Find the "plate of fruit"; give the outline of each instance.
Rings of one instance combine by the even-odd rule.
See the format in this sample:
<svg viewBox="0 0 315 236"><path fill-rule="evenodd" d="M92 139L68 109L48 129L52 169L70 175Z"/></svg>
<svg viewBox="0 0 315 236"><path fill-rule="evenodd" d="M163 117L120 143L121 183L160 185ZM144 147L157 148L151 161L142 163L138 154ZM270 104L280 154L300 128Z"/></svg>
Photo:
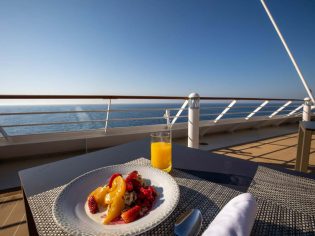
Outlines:
<svg viewBox="0 0 315 236"><path fill-rule="evenodd" d="M179 198L179 187L173 178L166 172L148 166L134 165L116 165L101 168L88 172L71 181L60 193L55 200L53 207L53 217L55 221L63 230L72 235L136 235L144 232L158 225L170 215L177 205Z"/></svg>

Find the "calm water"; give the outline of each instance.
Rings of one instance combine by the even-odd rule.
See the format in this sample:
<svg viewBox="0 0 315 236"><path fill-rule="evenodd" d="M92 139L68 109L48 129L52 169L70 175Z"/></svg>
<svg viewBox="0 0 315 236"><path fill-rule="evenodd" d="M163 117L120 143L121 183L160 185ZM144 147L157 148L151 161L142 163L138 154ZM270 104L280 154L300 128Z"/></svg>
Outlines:
<svg viewBox="0 0 315 236"><path fill-rule="evenodd" d="M95 120L106 120L107 105L51 105L37 106L0 106L0 113L9 112L33 112L56 111L72 111L95 110L104 110L104 112L97 113L93 112L54 114L11 115L0 115L0 126L18 124L46 123L55 122L65 122ZM31 126L4 128L9 135L16 135L40 133L85 130L102 128L105 126L104 122L90 122L92 123L70 124L60 124L37 126ZM151 109L162 109L164 110L143 111L111 112L109 116L110 119L123 118L163 117L166 108L174 108L179 109L182 104L129 104L125 105L121 104L115 104L110 107L115 110L134 109L142 109L146 108ZM224 109L229 103L203 103L201 105L200 120L214 120ZM260 103L240 103L234 105L223 119L244 117L254 110ZM136 126L158 124L166 124L166 120L162 118L158 119L146 120L111 121L110 120L107 127L117 127ZM259 112L255 116L269 115L285 103L274 102L267 105ZM295 103L285 108L285 110L279 113L284 115L301 104ZM178 118L177 122L187 122L187 117ZM172 109L171 116L175 115L178 111ZM187 116L187 111L182 111L182 116Z"/></svg>

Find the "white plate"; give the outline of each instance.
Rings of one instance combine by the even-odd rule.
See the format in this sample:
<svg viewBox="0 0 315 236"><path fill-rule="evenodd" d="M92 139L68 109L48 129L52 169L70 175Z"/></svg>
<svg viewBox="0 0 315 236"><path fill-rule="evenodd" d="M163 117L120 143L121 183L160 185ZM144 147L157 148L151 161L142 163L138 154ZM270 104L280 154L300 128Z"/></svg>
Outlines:
<svg viewBox="0 0 315 236"><path fill-rule="evenodd" d="M179 198L179 187L173 178L167 173L157 169L145 166L135 165L116 165L102 168L89 172L75 179L68 184L57 197L53 206L53 216L56 223L65 231L73 235L108 235L112 236L121 235L134 235L142 233L158 225L170 215L177 205ZM85 211L84 207L88 194L94 189L99 186L103 186L107 183L112 174L116 173L120 173L125 176L136 169L143 178L156 188L158 195L151 211L145 216L131 223L116 225L106 225L100 224L92 220Z"/></svg>

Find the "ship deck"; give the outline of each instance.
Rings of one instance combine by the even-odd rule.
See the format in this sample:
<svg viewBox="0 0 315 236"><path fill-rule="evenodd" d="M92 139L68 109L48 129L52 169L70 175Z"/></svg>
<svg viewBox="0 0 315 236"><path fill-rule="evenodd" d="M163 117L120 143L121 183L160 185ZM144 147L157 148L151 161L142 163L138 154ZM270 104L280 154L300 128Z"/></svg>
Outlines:
<svg viewBox="0 0 315 236"><path fill-rule="evenodd" d="M293 133L271 138L264 139L240 145L236 145L218 149L214 151L209 151L219 154L232 157L271 165L280 166L294 170L298 133ZM0 235L10 235L14 236L21 235L28 235L27 226L24 209L23 198L21 191L16 191L12 192L2 193L0 196ZM311 148L309 173L315 174L315 142L313 141ZM225 136L229 136L226 133Z"/></svg>

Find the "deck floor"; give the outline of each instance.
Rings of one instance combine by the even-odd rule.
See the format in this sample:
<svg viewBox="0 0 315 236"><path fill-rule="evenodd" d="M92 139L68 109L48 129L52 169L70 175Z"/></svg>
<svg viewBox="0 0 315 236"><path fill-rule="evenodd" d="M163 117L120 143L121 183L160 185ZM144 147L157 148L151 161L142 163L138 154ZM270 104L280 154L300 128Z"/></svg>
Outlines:
<svg viewBox="0 0 315 236"><path fill-rule="evenodd" d="M20 191L13 192L0 195L0 236L25 236L29 235L27 225L24 205L22 192Z"/></svg>
<svg viewBox="0 0 315 236"><path fill-rule="evenodd" d="M296 153L297 149L298 133L293 133L295 134L291 134L269 139L254 142L243 145L239 145L226 148L215 151L213 152L215 153L236 158L262 163L266 163L281 166L290 169L294 169L295 165ZM312 143L310 152L309 167L309 173L315 173L315 141L314 143L315 136L312 136Z"/></svg>
<svg viewBox="0 0 315 236"><path fill-rule="evenodd" d="M283 166L290 169L294 169L297 143L297 133L285 135L279 137L266 139L242 145L238 145L213 151L215 153L236 158L262 163L266 163ZM11 236L28 235L27 225L26 222L22 193L19 191L11 193L7 193L0 195L0 236ZM313 141L312 144L310 158L310 162L309 173L315 173L315 142ZM313 140L315 139L313 135Z"/></svg>

